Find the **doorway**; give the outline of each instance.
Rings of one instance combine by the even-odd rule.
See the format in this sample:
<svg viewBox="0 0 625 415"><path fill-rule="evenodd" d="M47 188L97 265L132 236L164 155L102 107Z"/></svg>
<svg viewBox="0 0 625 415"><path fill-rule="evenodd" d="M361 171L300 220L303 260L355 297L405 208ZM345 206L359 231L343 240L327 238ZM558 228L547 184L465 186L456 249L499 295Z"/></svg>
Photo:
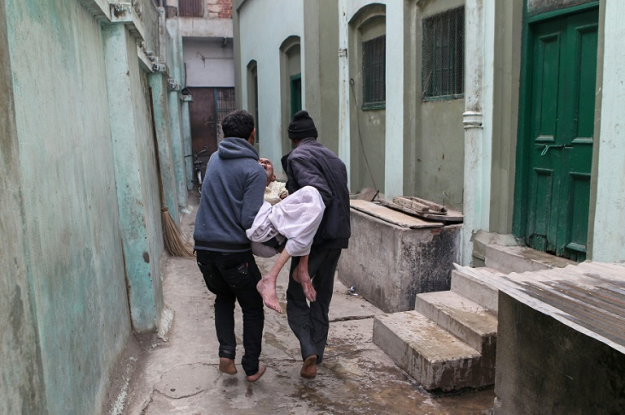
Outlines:
<svg viewBox="0 0 625 415"><path fill-rule="evenodd" d="M528 245L535 249L582 262L586 258L594 120L597 54L598 10L594 8L583 11L529 24L528 28L527 49L521 81L522 104L520 110L519 159L515 205L520 206L522 212L515 219L518 236L523 237Z"/></svg>
<svg viewBox="0 0 625 415"><path fill-rule="evenodd" d="M217 150L217 146L223 137L221 126L221 122L228 113L236 109L234 88L218 88L196 87L188 87L193 99L189 106L189 111L191 128L192 146L192 153L196 154L206 147L209 151L201 156L203 163L202 170L204 175L206 163L211 154Z"/></svg>

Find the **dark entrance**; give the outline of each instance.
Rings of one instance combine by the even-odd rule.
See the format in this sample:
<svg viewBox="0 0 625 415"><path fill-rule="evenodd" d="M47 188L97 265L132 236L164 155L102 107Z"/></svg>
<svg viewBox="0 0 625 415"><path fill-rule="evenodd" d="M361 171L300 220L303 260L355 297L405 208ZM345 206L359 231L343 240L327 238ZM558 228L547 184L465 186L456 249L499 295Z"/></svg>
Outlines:
<svg viewBox="0 0 625 415"><path fill-rule="evenodd" d="M189 106L191 130L192 142L192 150L195 155L206 147L210 151L203 156L205 162L206 162L212 153L217 150L218 143L223 137L221 126L221 122L226 115L235 109L235 103L234 88L219 88L189 87L190 94L192 95L193 99ZM203 166L203 174L205 169L205 164Z"/></svg>

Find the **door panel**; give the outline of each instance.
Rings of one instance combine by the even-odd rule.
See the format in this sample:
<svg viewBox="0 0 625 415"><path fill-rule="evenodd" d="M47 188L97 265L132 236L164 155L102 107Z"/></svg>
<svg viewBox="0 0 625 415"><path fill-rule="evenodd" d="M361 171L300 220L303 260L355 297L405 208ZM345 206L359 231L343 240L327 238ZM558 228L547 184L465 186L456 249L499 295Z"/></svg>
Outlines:
<svg viewBox="0 0 625 415"><path fill-rule="evenodd" d="M217 148L216 123L217 125L215 103L214 88L200 87L188 87L193 99L189 106L192 142L192 150L195 155L205 147L209 150L203 160L205 162L208 158Z"/></svg>
<svg viewBox="0 0 625 415"><path fill-rule="evenodd" d="M532 146L529 156L529 163L526 240L529 245L540 250L577 260L585 259L587 238L591 163L594 123L597 47L597 30L598 12L594 10L536 24L531 27L533 37L532 46L533 52L528 55L533 59L529 73L531 85L529 130Z"/></svg>

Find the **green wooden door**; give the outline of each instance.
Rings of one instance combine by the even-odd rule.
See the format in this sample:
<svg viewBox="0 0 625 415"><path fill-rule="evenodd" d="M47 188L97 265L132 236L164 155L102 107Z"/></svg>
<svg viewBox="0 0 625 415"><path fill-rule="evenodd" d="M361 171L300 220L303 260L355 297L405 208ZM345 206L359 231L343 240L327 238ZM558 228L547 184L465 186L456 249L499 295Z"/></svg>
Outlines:
<svg viewBox="0 0 625 415"><path fill-rule="evenodd" d="M597 32L598 12L594 10L531 25L532 39L528 56L532 60L527 81L531 82L528 99L530 103L529 117L522 121L529 124L528 135L525 139L530 141L527 181L528 195L525 211L527 215L525 235L528 244L536 249L580 261L585 259L587 240L594 116L597 50Z"/></svg>

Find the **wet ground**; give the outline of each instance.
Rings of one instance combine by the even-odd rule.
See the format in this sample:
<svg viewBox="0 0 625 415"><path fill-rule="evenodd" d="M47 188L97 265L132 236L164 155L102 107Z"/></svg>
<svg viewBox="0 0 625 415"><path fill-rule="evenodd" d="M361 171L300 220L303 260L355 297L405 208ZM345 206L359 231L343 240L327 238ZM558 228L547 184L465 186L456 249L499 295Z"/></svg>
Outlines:
<svg viewBox="0 0 625 415"><path fill-rule="evenodd" d="M247 382L242 368L237 375L225 375L218 371L217 341L214 332L213 295L207 291L195 261L173 258L168 260L164 274L165 303L175 314L172 327L163 340L153 336L142 336L126 356L127 373L119 375L121 380L130 378L130 382L121 382L109 406L109 413L146 415L177 414L197 415L228 414L428 414L470 415L488 414L493 405L494 395L492 389L436 396L424 390L372 342L373 317L381 312L361 297L348 294L347 288L337 281L330 314L331 326L326 355L315 380L304 380L299 375L301 360L297 340L290 330L285 316L267 309L261 362L267 366L267 373L256 383ZM288 264L278 279L279 297L284 303ZM184 218L183 231L189 235L192 230L194 214ZM258 263L263 273L271 267L273 260L259 259ZM237 306L237 336L240 344L241 316Z"/></svg>

